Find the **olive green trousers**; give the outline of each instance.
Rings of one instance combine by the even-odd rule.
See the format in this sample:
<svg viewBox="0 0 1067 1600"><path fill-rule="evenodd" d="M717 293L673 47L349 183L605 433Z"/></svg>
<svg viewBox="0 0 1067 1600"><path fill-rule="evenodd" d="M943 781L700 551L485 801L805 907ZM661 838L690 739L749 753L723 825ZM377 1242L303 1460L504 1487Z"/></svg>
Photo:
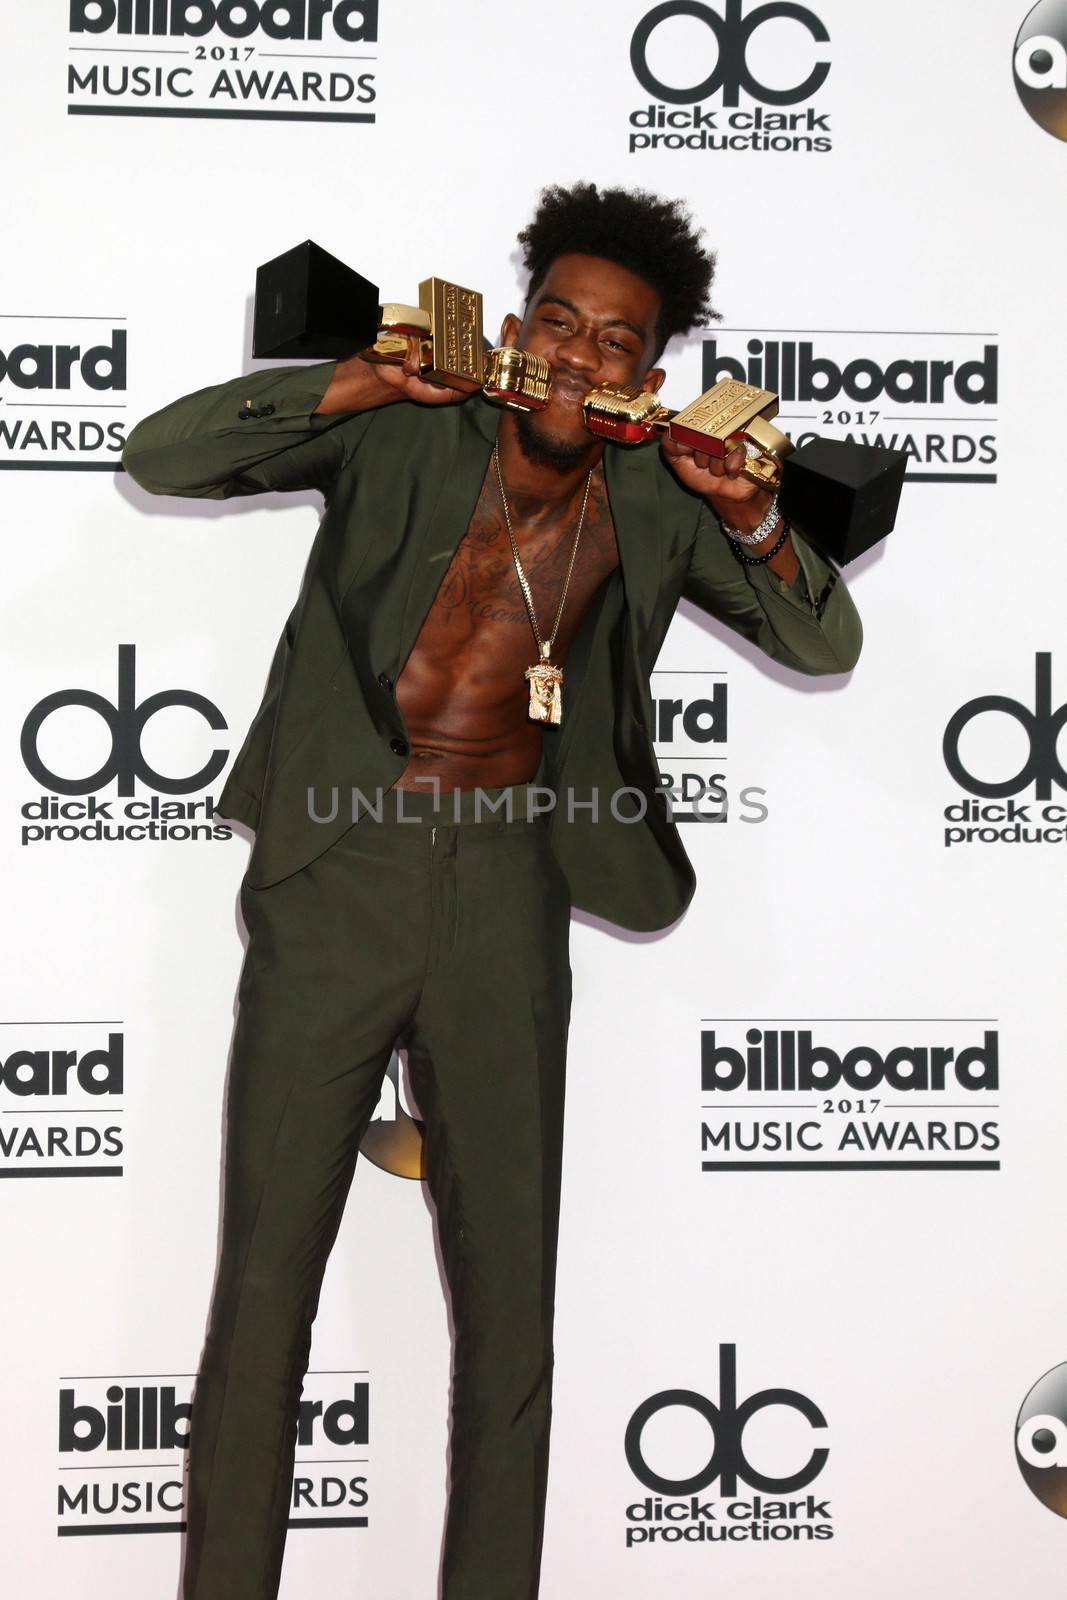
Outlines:
<svg viewBox="0 0 1067 1600"><path fill-rule="evenodd" d="M248 933L228 1091L221 1256L191 1423L184 1600L270 1600L277 1595L290 1505L298 1406L324 1269L339 1226L361 1141L375 1108L395 1043L406 1045L412 1086L426 1126L427 1175L451 1299L454 1336L450 1476L441 1591L443 1600L532 1600L538 1589L546 1489L553 1363L552 1335L570 981L568 889L540 820L527 820L525 785L511 790L512 820L472 804L482 791L442 794L436 815L431 794L401 794L406 821L396 821L397 790L385 796L383 821L366 814L316 861L264 891L242 886L241 904ZM405 1492L382 1466L378 1494Z"/></svg>

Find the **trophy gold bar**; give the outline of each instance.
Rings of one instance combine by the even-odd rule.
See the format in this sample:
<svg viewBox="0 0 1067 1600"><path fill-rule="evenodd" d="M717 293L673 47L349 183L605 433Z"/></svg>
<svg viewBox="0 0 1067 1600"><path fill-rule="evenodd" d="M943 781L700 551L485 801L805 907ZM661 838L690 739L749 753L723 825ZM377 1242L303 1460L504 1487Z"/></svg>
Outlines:
<svg viewBox="0 0 1067 1600"><path fill-rule="evenodd" d="M425 380L470 393L482 390L487 397L514 409L526 411L541 409L548 403L551 386L550 370L544 357L512 347L501 347L486 351L482 330L482 294L442 279L430 278L420 284L420 308L391 304L382 306L382 323L376 343L364 354L371 360L404 361L412 338L420 340L420 374Z"/></svg>
<svg viewBox="0 0 1067 1600"><path fill-rule="evenodd" d="M765 423L778 413L778 399L774 394L733 379L726 379L715 385L672 418L669 425L669 435L679 443L721 459L747 437L764 448L788 453L792 446L786 436L771 428L752 430L761 421Z"/></svg>
<svg viewBox="0 0 1067 1600"><path fill-rule="evenodd" d="M432 366L425 375L429 381L472 392L483 387L485 379L484 346L482 330L483 304L481 293L433 276L419 284L420 308L429 315L431 324Z"/></svg>

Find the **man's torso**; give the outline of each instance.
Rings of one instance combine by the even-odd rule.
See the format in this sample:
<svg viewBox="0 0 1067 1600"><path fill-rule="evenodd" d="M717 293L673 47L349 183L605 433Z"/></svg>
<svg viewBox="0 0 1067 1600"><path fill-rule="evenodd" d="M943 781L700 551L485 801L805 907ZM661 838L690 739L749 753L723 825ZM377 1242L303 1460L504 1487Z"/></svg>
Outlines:
<svg viewBox="0 0 1067 1600"><path fill-rule="evenodd" d="M398 786L410 789L435 777L444 788L495 787L531 780L540 760L544 725L529 719L525 670L538 660L538 651L516 570L495 474L490 462L473 515L440 584L396 685L397 701L410 734L411 758ZM550 637L571 557L582 501L582 490L559 508L524 504L521 497L509 498L509 509L541 636ZM620 561L602 469L598 464L592 473L586 510L560 625L552 646L552 661L561 666L595 592Z"/></svg>

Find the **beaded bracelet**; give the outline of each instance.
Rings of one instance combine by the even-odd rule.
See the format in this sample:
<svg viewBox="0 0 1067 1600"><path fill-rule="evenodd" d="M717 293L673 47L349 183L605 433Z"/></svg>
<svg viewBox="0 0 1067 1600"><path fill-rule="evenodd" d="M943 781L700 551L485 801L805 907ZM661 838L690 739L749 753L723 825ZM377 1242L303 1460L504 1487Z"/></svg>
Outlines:
<svg viewBox="0 0 1067 1600"><path fill-rule="evenodd" d="M739 563L746 565L762 565L770 561L783 547L791 531L787 521L783 526L783 531L771 549L761 556L750 556L745 554L734 540L725 535L729 545Z"/></svg>

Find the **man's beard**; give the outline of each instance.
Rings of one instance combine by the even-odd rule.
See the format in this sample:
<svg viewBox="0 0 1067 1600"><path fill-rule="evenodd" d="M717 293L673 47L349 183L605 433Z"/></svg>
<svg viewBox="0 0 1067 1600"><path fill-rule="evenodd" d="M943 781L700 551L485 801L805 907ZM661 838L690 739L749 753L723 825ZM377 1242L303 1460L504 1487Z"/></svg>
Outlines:
<svg viewBox="0 0 1067 1600"><path fill-rule="evenodd" d="M574 471L583 464L594 445L593 439L571 443L565 443L541 432L537 427L530 413L516 411L515 420L518 443L525 458L532 465L549 469L563 475Z"/></svg>

